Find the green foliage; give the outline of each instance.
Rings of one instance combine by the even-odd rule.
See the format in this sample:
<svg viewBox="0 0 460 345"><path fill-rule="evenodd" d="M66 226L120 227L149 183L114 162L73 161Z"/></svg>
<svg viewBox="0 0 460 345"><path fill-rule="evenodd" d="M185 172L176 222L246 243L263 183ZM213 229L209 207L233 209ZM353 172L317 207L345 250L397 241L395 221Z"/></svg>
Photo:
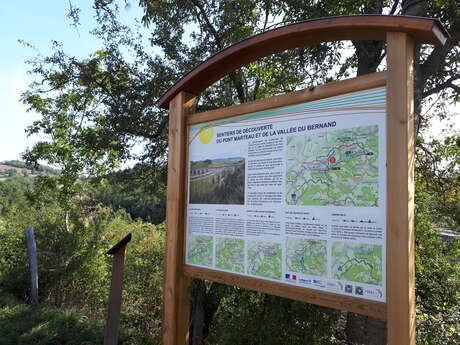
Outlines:
<svg viewBox="0 0 460 345"><path fill-rule="evenodd" d="M437 234L427 230L423 231L419 227L417 234L417 258L416 262L417 304L417 343L434 345L439 344L458 344L460 340L459 312L460 308L460 265L448 261L449 252L454 252L457 260L460 256L460 240L453 243L442 243Z"/></svg>
<svg viewBox="0 0 460 345"><path fill-rule="evenodd" d="M53 307L46 307L34 309L10 299L6 302L3 298L0 303L0 344L5 345L59 345L75 345L77 344L94 345L103 343L103 337L104 327L103 323L92 320L80 313L70 310Z"/></svg>
<svg viewBox="0 0 460 345"><path fill-rule="evenodd" d="M214 318L206 344L216 344L223 345L227 344L254 345L301 344L305 343L318 344L340 344L339 338L343 336L344 323L340 311L333 310L277 297L236 288L225 287L225 294L220 303L219 309Z"/></svg>
<svg viewBox="0 0 460 345"><path fill-rule="evenodd" d="M29 293L29 279L24 230L27 225L34 229L38 252L39 272L39 295L41 304L75 308L99 320L105 320L108 291L110 284L111 258L104 253L130 231L134 236L129 244L127 253L121 327L123 331L121 338L123 342L131 344L144 344L159 343L161 327L163 258L164 246L164 230L162 226L157 227L139 220L134 222L123 209L116 211L96 204L94 200L82 194L72 201L72 208L66 212L56 200L49 199L39 204L29 202L27 195L32 187L30 179L20 178L0 182L0 264L0 295L13 295L21 300L27 300ZM52 314L41 315L46 326L36 326L47 331L53 331L54 323ZM10 339L11 343L15 343L15 333L4 333L0 339ZM37 332L35 338L39 343L44 331ZM27 332L21 328L20 332Z"/></svg>
<svg viewBox="0 0 460 345"><path fill-rule="evenodd" d="M153 35L152 43L162 50L164 57L159 63L166 65L175 72L177 76L181 76L207 58L221 50L237 42L264 31L292 22L292 14L299 9L292 10L290 1L241 1L237 3L230 1L155 1L143 0L139 3L146 9L142 22L152 28ZM285 52L260 60L233 72L209 88L201 95L199 109L204 110L240 103L289 91L325 81L329 76L329 68L339 61L340 54L329 49L337 44L325 44L319 46L303 48ZM304 19L314 18L317 13L305 11Z"/></svg>
<svg viewBox="0 0 460 345"><path fill-rule="evenodd" d="M18 296L24 297L27 284L27 274L24 269L26 266L26 257L24 249L24 229L19 230L12 224L11 219L22 219L29 206L26 195L31 186L31 180L20 177L16 177L5 181L0 181L0 278L0 290L9 290L11 287Z"/></svg>
<svg viewBox="0 0 460 345"><path fill-rule="evenodd" d="M122 315L121 323L125 329L132 333L138 339L136 343L140 345L147 344L161 344L161 328L163 305L163 276L165 241L165 232L163 226L153 227L152 225L144 223L138 221L130 226L130 230L134 236L128 247L126 261L126 266L124 284Z"/></svg>
<svg viewBox="0 0 460 345"><path fill-rule="evenodd" d="M433 197L431 188L436 188L433 184L429 189L423 181L417 184L416 195L416 216L415 220L416 228L416 285L417 307L417 343L429 345L456 344L460 343L460 326L459 322L460 298L460 265L458 261L460 257L460 237L451 241L442 241L439 232L433 224L439 224L440 219L446 220L446 216L435 210L439 209L438 198ZM457 217L454 213L450 217ZM433 211L433 202L435 207Z"/></svg>
<svg viewBox="0 0 460 345"><path fill-rule="evenodd" d="M26 269L27 265L27 261L24 251L25 242L24 235L8 229L2 220L0 224L0 249L2 253L0 260L0 290L9 291L19 297L25 298L28 284L28 277Z"/></svg>
<svg viewBox="0 0 460 345"><path fill-rule="evenodd" d="M432 222L441 226L445 226L460 229L460 133L446 137L442 140L434 140L428 141L421 139L418 140L417 151L417 183L424 192L423 197L418 200L423 200L426 211L430 213Z"/></svg>
<svg viewBox="0 0 460 345"><path fill-rule="evenodd" d="M148 205L162 203L166 180L167 114L154 106L155 101L177 78L214 53L252 35L286 23L329 15L383 13L435 16L441 18L452 34L444 48L429 48L417 46L414 65L416 126L417 135L436 115L444 119L445 111L439 104L459 100L459 14L456 1L296 1L216 1L212 0L162 1L139 0L145 11L143 22L152 29L151 48L144 45L145 40L117 21L117 0L95 0L97 27L93 32L101 41L101 49L85 59L77 59L66 54L64 47L55 42L53 56L32 59L31 68L38 80L23 95L23 103L42 116L27 129L29 134L42 133L47 137L26 153L27 163L37 165L42 158L63 172L57 178L43 177L37 179L33 190L15 180L9 185L0 185L0 253L7 253L0 258L0 287L22 298L27 294L27 279L23 235L23 226L34 226L39 249L41 300L60 305L71 305L101 318L107 294L110 260L102 254L129 231L133 231L133 240L128 249L122 322L127 332L124 339L131 344L159 343L164 233L162 228L131 220L123 208L133 217L155 222L162 220ZM417 141L417 265L418 341L422 344L458 344L458 268L449 259L458 257L458 242L444 244L431 229L439 225L459 228L459 146L458 135L441 142ZM204 289L208 344L288 344L307 343L334 344L343 340L343 322L340 313L260 294L211 284ZM248 101L356 74L360 75L378 70L385 55L383 42L356 41L351 43L355 53L345 59L342 43L332 43L280 53L245 66L214 84L201 95L198 110L205 110ZM78 180L82 176L105 178L106 182L88 193L88 184ZM133 169L108 176L122 161L140 162ZM438 102L434 112L422 113L422 106ZM143 146L142 153L132 154L133 142ZM192 303L198 306L200 295L196 294ZM17 201L10 194L17 190Z"/></svg>
<svg viewBox="0 0 460 345"><path fill-rule="evenodd" d="M39 173L43 173L51 175L55 175L59 174L59 171L50 167L42 165L38 165L36 168L22 161L16 160L9 160L1 162L0 163L1 164L18 168L30 170L32 174L39 172Z"/></svg>
<svg viewBox="0 0 460 345"><path fill-rule="evenodd" d="M91 188L91 197L96 201L115 210L124 209L130 215L132 219L140 219L155 224L159 224L165 220L165 204L164 200L165 190L165 184L161 181L152 182L147 185L144 183L145 179L157 179L150 173L148 168L144 170L141 166L138 165L133 168L113 173L100 180L99 183L92 183ZM155 184L155 188L152 192L151 187Z"/></svg>
<svg viewBox="0 0 460 345"><path fill-rule="evenodd" d="M28 204L28 194L33 188L33 181L29 178L17 176L15 177L4 181L0 181L0 216L5 217L16 215L18 215L26 209Z"/></svg>
<svg viewBox="0 0 460 345"><path fill-rule="evenodd" d="M23 93L22 100L29 108L42 116L27 129L29 135L43 133L46 139L39 142L24 154L27 163L36 166L40 160L45 160L49 163L60 168L61 173L54 183L61 188L61 202L67 206L71 198L79 192L77 180L81 176L103 176L120 166L120 162L135 159L150 165L150 174L164 175L165 163L167 118L164 112L154 108L155 101L164 89L161 82L151 80L152 75L159 76L168 72L141 48L140 42L129 29L119 24L110 13L102 10L97 12L97 19L101 25L92 32L102 40L104 47L85 59L80 61L66 54L62 45L55 42L53 46L54 52L51 57L40 57L30 62L34 73L44 80L40 82L33 83L28 91ZM135 143L145 147L145 151L138 155L133 154L130 150ZM156 187L157 178L148 180ZM54 182L47 178L44 183L49 185Z"/></svg>
<svg viewBox="0 0 460 345"><path fill-rule="evenodd" d="M88 224L77 222L73 223L69 231L66 225L65 214L56 203L30 210L19 209L20 215L14 213L4 220L4 225L0 232L2 240L0 246L2 251L11 254L3 257L0 268L1 274L0 287L4 290L14 293L17 297L22 298L28 294L28 280L24 234L24 227L30 227L34 228L38 251L40 286L40 295L43 300L48 300L58 305L63 302L64 295L68 286L77 284L78 280L73 276L85 273L87 281L82 287L82 291L87 286L100 286L100 282L91 277L92 271L87 269L88 260L95 256L98 247L101 243L101 216L94 213L95 220L86 220ZM74 210L71 215L71 222L76 218L85 218L84 210ZM96 263L89 262L97 269Z"/></svg>
<svg viewBox="0 0 460 345"><path fill-rule="evenodd" d="M417 315L417 344L426 345L457 345L460 341L460 331L459 322L460 314L459 309L447 308L439 308L437 313L429 312L425 312L422 310L418 310Z"/></svg>
<svg viewBox="0 0 460 345"><path fill-rule="evenodd" d="M440 229L445 228L459 229L460 225L460 178L460 143L458 135L447 137L441 141L436 140L429 142L419 140L417 160L416 180L416 274L417 312L417 338L419 344L456 344L460 342L460 325L458 321L460 306L460 265L458 261L460 257L460 236L450 241L443 241L440 236Z"/></svg>

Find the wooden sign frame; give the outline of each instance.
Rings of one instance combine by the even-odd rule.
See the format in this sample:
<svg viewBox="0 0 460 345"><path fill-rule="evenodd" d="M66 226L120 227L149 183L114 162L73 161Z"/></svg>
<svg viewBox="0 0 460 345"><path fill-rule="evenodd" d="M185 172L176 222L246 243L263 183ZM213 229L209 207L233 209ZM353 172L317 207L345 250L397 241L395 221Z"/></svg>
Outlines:
<svg viewBox="0 0 460 345"><path fill-rule="evenodd" d="M164 345L182 345L188 343L189 317L189 302L188 289L190 278L205 279L328 307L354 312L387 320L388 340L389 345L415 345L415 323L414 212L414 148L415 142L413 124L413 57L414 43L445 44L447 34L438 21L426 18L393 16L366 15L325 18L303 22L272 30L250 38L221 51L197 67L180 80L159 99L157 105L170 110L169 134L166 262L165 270L163 340ZM382 303L263 280L189 265L185 265L185 243L187 135L187 126L292 104L320 99L386 85L387 93L386 129L387 133L387 236L387 303ZM364 39L387 39L387 71L336 82L309 89L203 113L194 113L198 94L221 77L246 64L274 53L304 45L340 40L359 40Z"/></svg>

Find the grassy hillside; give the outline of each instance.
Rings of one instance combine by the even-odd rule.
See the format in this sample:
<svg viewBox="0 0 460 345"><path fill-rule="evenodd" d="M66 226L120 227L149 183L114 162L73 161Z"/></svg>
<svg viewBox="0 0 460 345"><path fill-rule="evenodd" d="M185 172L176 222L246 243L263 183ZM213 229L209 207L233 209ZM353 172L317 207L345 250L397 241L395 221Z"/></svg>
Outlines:
<svg viewBox="0 0 460 345"><path fill-rule="evenodd" d="M18 302L10 297L1 296L0 299L0 345L44 345L76 345L80 344L90 345L103 344L104 327L102 323L90 319L84 315L68 309L52 307L44 307L33 309L26 305Z"/></svg>
<svg viewBox="0 0 460 345"><path fill-rule="evenodd" d="M37 168L28 165L24 162L17 160L13 160L11 161L6 161L0 162L0 179L5 179L19 175L22 176L26 176L49 175L59 175L59 170L46 166L41 165Z"/></svg>

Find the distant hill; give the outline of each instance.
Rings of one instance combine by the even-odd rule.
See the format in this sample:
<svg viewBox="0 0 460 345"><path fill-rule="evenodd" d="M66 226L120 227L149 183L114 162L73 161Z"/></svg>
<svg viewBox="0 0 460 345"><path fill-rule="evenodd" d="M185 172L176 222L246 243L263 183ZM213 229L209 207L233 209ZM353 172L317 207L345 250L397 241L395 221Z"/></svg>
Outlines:
<svg viewBox="0 0 460 345"><path fill-rule="evenodd" d="M17 175L27 176L48 175L57 175L61 172L56 169L47 166L41 165L36 168L32 166L26 164L25 162L17 160L13 160L7 161L0 162L0 179L3 179Z"/></svg>

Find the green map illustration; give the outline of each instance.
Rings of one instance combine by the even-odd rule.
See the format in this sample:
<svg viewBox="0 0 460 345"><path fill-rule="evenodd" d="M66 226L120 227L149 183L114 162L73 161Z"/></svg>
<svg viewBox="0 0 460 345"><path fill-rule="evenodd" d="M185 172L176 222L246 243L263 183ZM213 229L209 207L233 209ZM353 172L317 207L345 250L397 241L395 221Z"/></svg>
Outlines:
<svg viewBox="0 0 460 345"><path fill-rule="evenodd" d="M372 125L325 132L304 136L287 136L287 146L286 201L288 205L304 205L308 206L317 205L346 206L378 206L378 125Z"/></svg>
<svg viewBox="0 0 460 345"><path fill-rule="evenodd" d="M275 279L281 279L281 244L279 243L253 241L249 241L248 246L248 264L247 273L253 275Z"/></svg>
<svg viewBox="0 0 460 345"><path fill-rule="evenodd" d="M323 240L319 240L299 238L288 238L286 244L287 249L286 258L286 263L287 271L326 277L327 275L327 254L326 245L327 241Z"/></svg>
<svg viewBox="0 0 460 345"><path fill-rule="evenodd" d="M376 285L382 285L382 245L355 244L339 242L335 242L332 247L332 274L335 279L343 280Z"/></svg>
<svg viewBox="0 0 460 345"><path fill-rule="evenodd" d="M187 259L187 263L200 265L207 266L212 266L213 244L213 236L190 234L189 237L189 242Z"/></svg>
<svg viewBox="0 0 460 345"><path fill-rule="evenodd" d="M244 273L244 239L224 238L216 238L216 267L230 271Z"/></svg>

